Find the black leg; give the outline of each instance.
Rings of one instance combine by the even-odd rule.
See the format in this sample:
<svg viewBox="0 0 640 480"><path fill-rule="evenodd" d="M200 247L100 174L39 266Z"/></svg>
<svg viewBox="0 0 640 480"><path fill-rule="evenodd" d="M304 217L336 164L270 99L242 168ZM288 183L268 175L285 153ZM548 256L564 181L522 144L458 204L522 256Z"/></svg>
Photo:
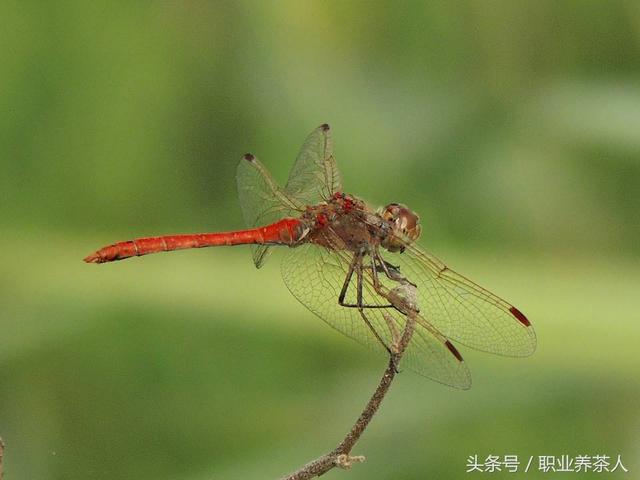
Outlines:
<svg viewBox="0 0 640 480"><path fill-rule="evenodd" d="M352 279L354 271L357 265L362 269L362 260L365 256L362 254L354 254L354 258L350 265L338 299L339 306L350 308L363 308L367 309L378 308L395 308L392 304L384 305L376 305L354 304L346 303L345 299L347 291ZM361 290L358 294L360 299L362 297L362 293ZM360 269L361 275L362 277L362 271Z"/></svg>
<svg viewBox="0 0 640 480"><path fill-rule="evenodd" d="M360 256L359 254L354 254L354 257L351 263L341 290L338 301L339 305L347 307L351 306L344 303L345 296L352 278L354 269L359 260Z"/></svg>
<svg viewBox="0 0 640 480"><path fill-rule="evenodd" d="M389 346L387 346L384 340L376 330L367 317L364 312L363 291L363 279L362 256L359 261L355 268L357 279L357 300L358 310L364 321L375 337L390 355L392 355L392 352Z"/></svg>

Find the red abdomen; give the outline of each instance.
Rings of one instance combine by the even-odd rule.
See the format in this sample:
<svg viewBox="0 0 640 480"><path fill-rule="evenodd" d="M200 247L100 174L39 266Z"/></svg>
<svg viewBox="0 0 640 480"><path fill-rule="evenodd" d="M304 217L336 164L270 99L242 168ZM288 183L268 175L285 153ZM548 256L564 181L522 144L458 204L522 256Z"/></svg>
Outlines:
<svg viewBox="0 0 640 480"><path fill-rule="evenodd" d="M142 238L116 243L102 248L84 259L88 263L103 263L160 252L192 248L200 248L214 246L229 246L247 244L278 244L291 246L299 241L302 236L302 230L300 220L291 218L286 218L273 224L253 229L219 233L185 234Z"/></svg>

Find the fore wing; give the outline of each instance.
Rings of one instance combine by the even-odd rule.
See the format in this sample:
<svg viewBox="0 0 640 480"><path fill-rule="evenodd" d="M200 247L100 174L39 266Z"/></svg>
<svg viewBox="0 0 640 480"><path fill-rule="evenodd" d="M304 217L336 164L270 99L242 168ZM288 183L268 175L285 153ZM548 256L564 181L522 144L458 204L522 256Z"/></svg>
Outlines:
<svg viewBox="0 0 640 480"><path fill-rule="evenodd" d="M337 168L333 152L333 144L329 125L323 124L314 130L306 139L298 155L290 173L285 189L288 195L294 197L306 205L314 205L329 198L335 193L341 191L342 187L340 174Z"/></svg>
<svg viewBox="0 0 640 480"><path fill-rule="evenodd" d="M447 267L443 262L413 245L409 245L403 254L387 255L389 263L399 266L400 272L408 279L417 285L417 295L422 319L434 327L445 336L466 346L486 352L508 356L526 356L532 354L536 347L536 337L533 327L523 314L512 305Z"/></svg>

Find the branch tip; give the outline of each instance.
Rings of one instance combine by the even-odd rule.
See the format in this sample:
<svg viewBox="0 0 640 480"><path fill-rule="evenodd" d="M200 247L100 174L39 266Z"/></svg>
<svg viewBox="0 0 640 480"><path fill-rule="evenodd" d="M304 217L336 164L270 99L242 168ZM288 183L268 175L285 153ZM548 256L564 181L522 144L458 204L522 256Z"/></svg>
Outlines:
<svg viewBox="0 0 640 480"><path fill-rule="evenodd" d="M364 455L351 456L347 454L338 454L335 460L335 465L343 469L350 469L354 463L363 463L366 459Z"/></svg>

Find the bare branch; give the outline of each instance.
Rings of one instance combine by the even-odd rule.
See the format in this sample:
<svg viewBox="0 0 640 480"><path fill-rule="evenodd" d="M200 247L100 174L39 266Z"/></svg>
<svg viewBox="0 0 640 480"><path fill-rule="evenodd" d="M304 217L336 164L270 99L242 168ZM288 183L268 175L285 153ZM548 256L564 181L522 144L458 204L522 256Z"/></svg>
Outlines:
<svg viewBox="0 0 640 480"><path fill-rule="evenodd" d="M373 395L357 420L347 435L333 451L310 462L294 472L285 476L280 480L305 480L317 477L336 467L347 469L353 464L364 461L364 456L351 456L350 453L376 412L389 389L394 378L398 371L399 362L407 347L413 334L416 320L412 311L406 315L407 320L404 331L397 344L393 346L388 365Z"/></svg>
<svg viewBox="0 0 640 480"><path fill-rule="evenodd" d="M4 479L3 478L3 465L4 449L5 445L1 437L0 440L0 480Z"/></svg>

